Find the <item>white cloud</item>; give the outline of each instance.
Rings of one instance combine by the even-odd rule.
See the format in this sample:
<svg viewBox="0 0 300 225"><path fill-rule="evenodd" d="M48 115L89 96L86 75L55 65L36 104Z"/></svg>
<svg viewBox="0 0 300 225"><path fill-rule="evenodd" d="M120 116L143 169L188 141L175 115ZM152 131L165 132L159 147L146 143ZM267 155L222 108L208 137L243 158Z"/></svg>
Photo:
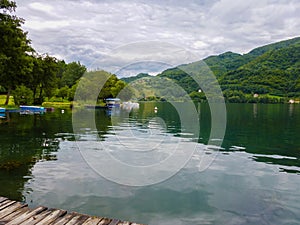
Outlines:
<svg viewBox="0 0 300 225"><path fill-rule="evenodd" d="M17 14L27 20L23 28L29 31L29 36L32 40L33 46L36 50L42 53L47 52L53 55L59 55L68 61L80 61L87 66L98 60L101 60L114 49L131 43L155 41L168 43L190 51L201 59L211 54L217 54L227 51L232 51L244 53L255 47L272 42L281 40L299 35L300 25L300 17L298 13L300 9L300 2L296 0L255 0L251 1L237 0L187 0L179 1L137 0L133 1L125 0L110 1L106 0L55 0L51 1L41 0L17 0ZM167 53L152 51L153 58ZM171 51L165 51L169 54L177 54Z"/></svg>
<svg viewBox="0 0 300 225"><path fill-rule="evenodd" d="M124 45L112 50L108 54L96 59L88 66L91 68L98 68L115 73L122 75L126 75L125 69L127 69L131 74L133 70L138 73L145 72L153 74L153 73L160 72L159 68L165 69L168 67L174 67L183 63L187 63L195 61L199 59L198 57L185 49L172 44L160 41L147 41L145 42L137 42Z"/></svg>
<svg viewBox="0 0 300 225"><path fill-rule="evenodd" d="M28 5L29 7L29 8L40 11L47 13L51 13L50 14L54 11L54 7L45 3L37 2L33 2Z"/></svg>
<svg viewBox="0 0 300 225"><path fill-rule="evenodd" d="M27 22L26 26L28 29L37 30L54 29L63 29L63 28L68 26L69 24L69 22L67 21L46 21L32 20Z"/></svg>
<svg viewBox="0 0 300 225"><path fill-rule="evenodd" d="M207 48L209 45L206 43L200 40L196 41L193 43L194 48L199 49Z"/></svg>

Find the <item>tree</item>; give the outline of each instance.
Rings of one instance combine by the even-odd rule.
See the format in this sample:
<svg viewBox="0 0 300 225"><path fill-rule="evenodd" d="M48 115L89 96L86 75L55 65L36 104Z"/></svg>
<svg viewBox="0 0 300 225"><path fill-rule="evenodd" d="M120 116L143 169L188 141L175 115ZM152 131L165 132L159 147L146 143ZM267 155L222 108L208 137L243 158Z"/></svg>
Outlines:
<svg viewBox="0 0 300 225"><path fill-rule="evenodd" d="M47 54L41 55L36 54L31 57L32 62L33 66L31 73L27 75L29 80L26 85L32 90L35 100L34 104L41 104L43 101L45 96L50 97L52 96L54 91L58 85L59 74L61 70L61 66L60 62L54 57L52 57Z"/></svg>
<svg viewBox="0 0 300 225"><path fill-rule="evenodd" d="M67 64L64 72L63 72L60 84L60 87L62 87L66 86L71 87L75 84L77 80L83 76L86 71L86 67L85 66L80 64L80 62L73 62L68 64Z"/></svg>
<svg viewBox="0 0 300 225"><path fill-rule="evenodd" d="M36 103L41 104L43 101L45 96L47 97L51 97L53 92L57 86L57 74L59 71L58 63L57 59L46 54L47 55L40 57L41 63L42 73L39 74L38 79L39 82L38 85L39 92L38 97Z"/></svg>
<svg viewBox="0 0 300 225"><path fill-rule="evenodd" d="M122 89L125 89L123 88L127 85L126 84L125 82L121 80L117 80L113 85L111 88L111 92L113 97L117 97L117 96Z"/></svg>
<svg viewBox="0 0 300 225"><path fill-rule="evenodd" d="M57 97L61 97L63 99L67 98L69 96L69 92L70 88L66 86L64 87L63 87L59 89L58 90L56 95Z"/></svg>
<svg viewBox="0 0 300 225"><path fill-rule="evenodd" d="M194 101L199 101L199 102L207 100L206 99L206 97L204 92L195 91L189 94L190 98Z"/></svg>
<svg viewBox="0 0 300 225"><path fill-rule="evenodd" d="M105 71L92 71L86 73L85 76L80 79L76 84L72 86L71 90L69 92L69 99L73 99L76 91L76 100L83 101L87 102L102 101L107 98L117 97L121 90L125 88L126 82L119 80L116 76ZM127 92L123 93L122 97L126 98L130 97L131 93L130 94L128 89Z"/></svg>
<svg viewBox="0 0 300 225"><path fill-rule="evenodd" d="M41 82L41 74L43 74L44 73L43 68L43 60L41 56L35 55L31 58L33 66L32 70L30 74L30 83L29 81L27 85L33 92L33 96L35 100L36 98L37 93L39 90L39 86Z"/></svg>
<svg viewBox="0 0 300 225"><path fill-rule="evenodd" d="M33 94L32 90L31 90L23 85L19 86L18 86L12 93L14 97L14 101L16 105L29 105L33 103Z"/></svg>
<svg viewBox="0 0 300 225"><path fill-rule="evenodd" d="M0 51L0 84L6 89L7 93L7 98L5 104L8 104L10 93L15 87L23 83L26 79L26 75L31 71L32 67L31 61L30 54L33 50L30 46L30 41L27 37L27 33L22 30L21 26L24 22L24 20L14 15L12 15L15 11L16 7L16 3L12 1L6 0L0 0L0 44L1 42Z"/></svg>
<svg viewBox="0 0 300 225"><path fill-rule="evenodd" d="M121 89L118 92L117 97L121 99L123 101L128 101L132 99L134 95L134 89L131 87L129 86L131 85L127 85L125 86Z"/></svg>

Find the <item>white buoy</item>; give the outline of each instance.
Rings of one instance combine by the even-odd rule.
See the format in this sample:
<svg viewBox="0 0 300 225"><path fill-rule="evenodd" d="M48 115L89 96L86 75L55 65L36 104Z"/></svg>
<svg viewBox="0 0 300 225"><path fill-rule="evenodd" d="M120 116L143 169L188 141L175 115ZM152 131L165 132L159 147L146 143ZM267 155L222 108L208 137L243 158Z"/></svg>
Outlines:
<svg viewBox="0 0 300 225"><path fill-rule="evenodd" d="M63 108L61 111L62 115L64 112Z"/></svg>

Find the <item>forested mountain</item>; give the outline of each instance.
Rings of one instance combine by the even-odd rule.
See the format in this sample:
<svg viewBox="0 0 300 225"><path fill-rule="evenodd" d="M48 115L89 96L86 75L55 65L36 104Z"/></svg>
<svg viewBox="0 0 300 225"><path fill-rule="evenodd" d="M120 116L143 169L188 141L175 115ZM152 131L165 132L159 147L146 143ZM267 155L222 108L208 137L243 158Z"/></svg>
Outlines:
<svg viewBox="0 0 300 225"><path fill-rule="evenodd" d="M300 37L296 37L298 38L288 39L290 40L285 40L278 42L270 44L260 47L254 49L250 51L247 55L249 56L256 57L261 55L271 50L275 50L291 46L292 45L296 44L300 42Z"/></svg>
<svg viewBox="0 0 300 225"><path fill-rule="evenodd" d="M284 97L289 97L299 96L300 92L300 43L296 43L289 46L278 49L270 50L252 60L246 64L221 76L219 80L223 90L240 90L247 93L269 94Z"/></svg>
<svg viewBox="0 0 300 225"><path fill-rule="evenodd" d="M231 52L227 52L216 56L211 56L206 58L202 61L196 62L186 65L168 69L157 75L157 76L173 80L188 92L192 98L205 100L203 93L197 93L201 87L194 81L192 77L181 69L184 68L188 69L198 65L198 69L199 73L204 73L205 67L200 65L204 63L208 66L219 82L227 101L236 102L282 102L286 101L290 98L300 98L300 37L271 44L254 49L248 53L243 55Z"/></svg>
<svg viewBox="0 0 300 225"><path fill-rule="evenodd" d="M248 62L249 62L249 58L239 54L231 52L227 52L216 56L208 56L210 57L204 59L203 61L208 65L214 74L218 77L219 77L227 72L238 68Z"/></svg>
<svg viewBox="0 0 300 225"><path fill-rule="evenodd" d="M134 81L138 79L140 79L146 77L150 77L150 75L146 73L141 73L135 76L129 77L127 77L122 78L120 79L127 83L133 82Z"/></svg>

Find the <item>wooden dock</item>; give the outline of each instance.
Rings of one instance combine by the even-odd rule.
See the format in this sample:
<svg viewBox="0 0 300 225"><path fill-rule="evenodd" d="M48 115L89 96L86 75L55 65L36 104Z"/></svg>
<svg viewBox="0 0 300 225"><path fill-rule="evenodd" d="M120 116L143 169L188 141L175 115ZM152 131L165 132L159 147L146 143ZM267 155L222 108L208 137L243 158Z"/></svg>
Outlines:
<svg viewBox="0 0 300 225"><path fill-rule="evenodd" d="M0 197L0 225L6 224L9 225L52 225L56 224L59 225L73 225L77 224L88 225L142 225L136 223L121 221L117 219L111 219L80 214L75 212L71 212L69 213L65 210L48 208L43 206L40 206L33 209L30 209L27 204L25 204L15 201L10 200L4 197Z"/></svg>

